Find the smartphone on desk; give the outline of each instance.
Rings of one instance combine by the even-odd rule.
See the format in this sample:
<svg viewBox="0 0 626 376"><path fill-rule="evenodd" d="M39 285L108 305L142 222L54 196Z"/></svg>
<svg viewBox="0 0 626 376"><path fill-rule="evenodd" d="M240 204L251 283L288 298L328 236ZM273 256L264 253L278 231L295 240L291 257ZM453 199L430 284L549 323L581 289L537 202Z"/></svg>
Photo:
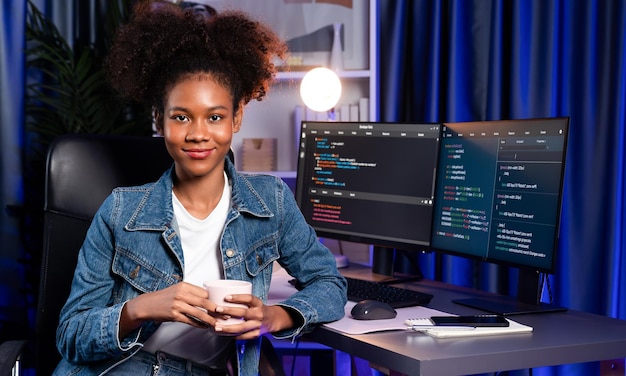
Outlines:
<svg viewBox="0 0 626 376"><path fill-rule="evenodd" d="M509 323L503 315L467 315L465 316L432 316L430 319L435 326L461 326L484 327L505 327L509 326Z"/></svg>

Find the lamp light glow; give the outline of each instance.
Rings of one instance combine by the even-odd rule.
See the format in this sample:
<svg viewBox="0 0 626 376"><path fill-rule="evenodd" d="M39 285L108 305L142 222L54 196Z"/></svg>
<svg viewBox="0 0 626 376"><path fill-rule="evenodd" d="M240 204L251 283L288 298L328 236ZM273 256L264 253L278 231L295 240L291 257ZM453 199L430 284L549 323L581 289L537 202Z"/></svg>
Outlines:
<svg viewBox="0 0 626 376"><path fill-rule="evenodd" d="M336 105L340 98L342 90L341 81L335 72L327 68L322 67L318 67L309 71L303 78L301 82L300 91L301 97L307 107L315 111L321 112L330 110Z"/></svg>

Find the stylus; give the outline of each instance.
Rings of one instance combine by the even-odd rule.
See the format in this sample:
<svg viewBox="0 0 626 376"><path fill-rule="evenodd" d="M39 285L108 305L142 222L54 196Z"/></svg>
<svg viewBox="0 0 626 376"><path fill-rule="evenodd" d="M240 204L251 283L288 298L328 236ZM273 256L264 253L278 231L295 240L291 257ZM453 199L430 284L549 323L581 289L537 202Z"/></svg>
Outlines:
<svg viewBox="0 0 626 376"><path fill-rule="evenodd" d="M423 325L413 325L408 328L414 331L426 331L430 330L443 331L452 331L471 330L475 330L476 328L477 327L469 326L443 326Z"/></svg>

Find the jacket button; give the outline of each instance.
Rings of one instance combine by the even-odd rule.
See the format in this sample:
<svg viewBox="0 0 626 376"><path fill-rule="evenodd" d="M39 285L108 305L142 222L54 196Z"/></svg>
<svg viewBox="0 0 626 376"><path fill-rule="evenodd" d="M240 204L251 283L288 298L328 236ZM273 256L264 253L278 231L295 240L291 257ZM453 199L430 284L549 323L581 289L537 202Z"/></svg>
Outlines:
<svg viewBox="0 0 626 376"><path fill-rule="evenodd" d="M229 257L233 257L235 255L235 251L233 249L230 249L226 250L226 256Z"/></svg>
<svg viewBox="0 0 626 376"><path fill-rule="evenodd" d="M259 266L262 265L263 261L261 257L262 256L257 255L256 258L257 263Z"/></svg>
<svg viewBox="0 0 626 376"><path fill-rule="evenodd" d="M136 279L137 278L139 274L140 267L139 265L129 273L129 277L132 279Z"/></svg>

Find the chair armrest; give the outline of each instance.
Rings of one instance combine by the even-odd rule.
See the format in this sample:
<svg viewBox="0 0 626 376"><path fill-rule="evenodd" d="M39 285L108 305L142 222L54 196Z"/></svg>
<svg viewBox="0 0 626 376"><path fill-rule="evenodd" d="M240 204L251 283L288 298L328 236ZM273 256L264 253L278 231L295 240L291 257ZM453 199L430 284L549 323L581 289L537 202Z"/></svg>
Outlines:
<svg viewBox="0 0 626 376"><path fill-rule="evenodd" d="M282 359L278 355L270 339L265 336L261 336L261 342L259 372L260 376L285 376L285 374L282 363Z"/></svg>
<svg viewBox="0 0 626 376"><path fill-rule="evenodd" d="M10 340L4 342L0 344L0 376L9 376L15 366L17 361L22 353L22 351L26 344L28 340Z"/></svg>

